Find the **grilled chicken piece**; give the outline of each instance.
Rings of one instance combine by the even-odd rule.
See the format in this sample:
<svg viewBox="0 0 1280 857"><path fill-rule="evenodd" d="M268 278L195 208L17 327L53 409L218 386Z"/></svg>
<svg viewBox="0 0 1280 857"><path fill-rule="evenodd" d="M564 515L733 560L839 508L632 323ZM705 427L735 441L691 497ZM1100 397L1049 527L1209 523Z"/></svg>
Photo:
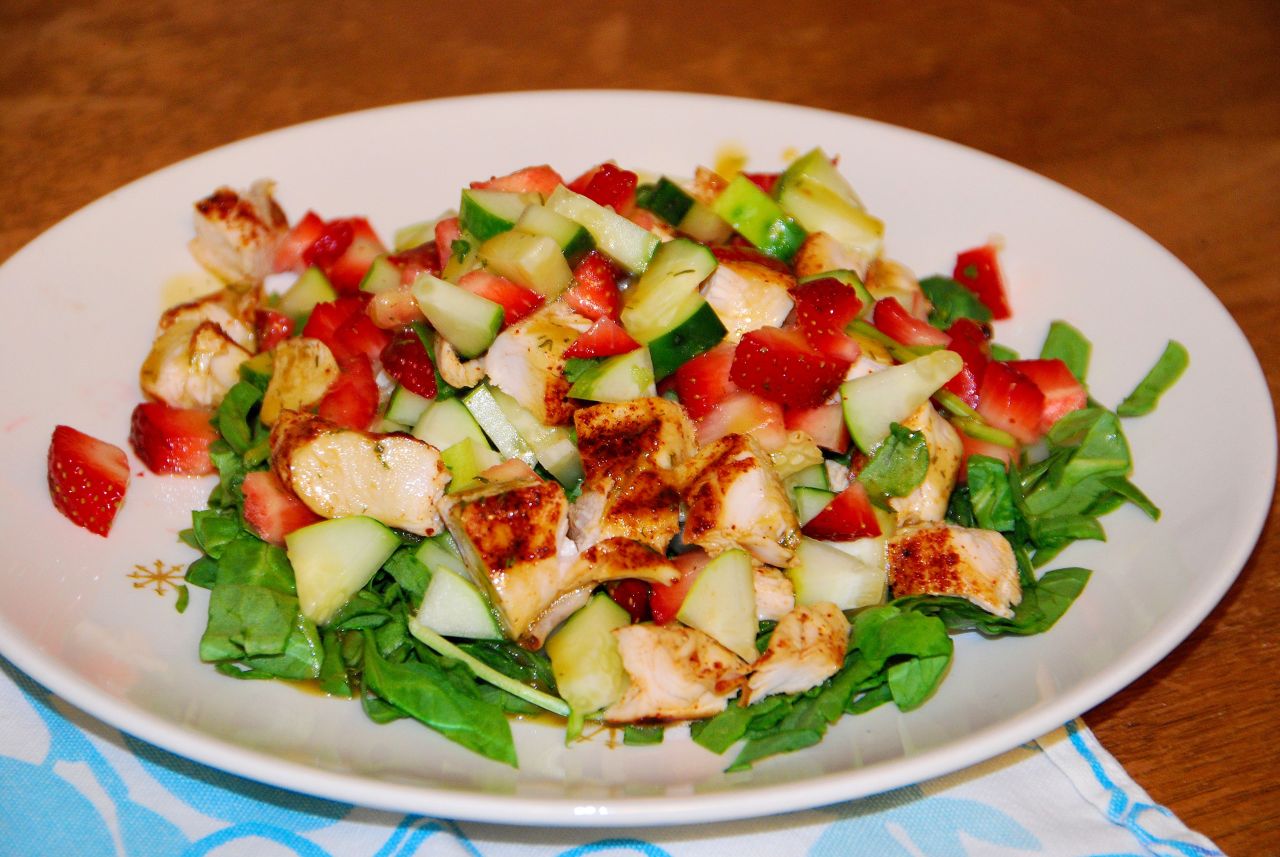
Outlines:
<svg viewBox="0 0 1280 857"><path fill-rule="evenodd" d="M270 436L273 465L277 476L312 510L326 519L363 514L390 526L421 535L433 535L442 531L439 504L450 477L438 450L424 442L403 434L380 434L344 428L318 416L285 410L278 416Z"/></svg>
<svg viewBox="0 0 1280 857"><path fill-rule="evenodd" d="M272 375L263 397L260 418L265 425L272 426L283 411L304 411L320 401L340 373L336 360L327 345L318 339L300 337L283 340L274 350Z"/></svg>
<svg viewBox="0 0 1280 857"><path fill-rule="evenodd" d="M919 523L941 521L945 516L950 496L956 482L963 451L962 441L957 431L928 401L901 423L908 429L921 432L924 436L929 458L929 465L923 481L908 496L889 499L889 505L897 514L897 526L903 527Z"/></svg>
<svg viewBox="0 0 1280 857"><path fill-rule="evenodd" d="M795 607L794 587L790 579L779 570L768 566L758 565L753 568L753 585L757 616L759 621L775 621L787 614Z"/></svg>
<svg viewBox="0 0 1280 857"><path fill-rule="evenodd" d="M280 242L289 230L287 218L273 197L274 182L259 179L243 194L228 187L220 187L209 196L195 203L195 236L189 244L190 252L200 264L228 283L260 283L271 272L274 256Z"/></svg>
<svg viewBox="0 0 1280 857"><path fill-rule="evenodd" d="M443 505L446 524L460 548L475 581L486 590L509 636L533 648L549 630L542 621L565 594L609 580L629 577L669 584L679 576L674 566L661 555L641 545L623 540L611 540L574 556L566 542L567 502L562 488L556 482L544 481L535 476L481 485L450 496Z"/></svg>
<svg viewBox="0 0 1280 857"><path fill-rule="evenodd" d="M631 538L663 553L679 529L679 494L671 482L668 469L688 459L696 450L693 426L681 406L661 398L647 398L618 403L603 403L579 410L573 416L585 475L581 495L570 511L573 539L583 548L612 537Z"/></svg>
<svg viewBox="0 0 1280 857"><path fill-rule="evenodd" d="M864 278L866 287L873 297L878 300L887 297L894 297L909 314L926 321L933 306L924 294L915 275L902 264L885 258L879 258L870 264Z"/></svg>
<svg viewBox="0 0 1280 857"><path fill-rule="evenodd" d="M889 584L895 597L914 595L939 595L965 598L988 612L1007 618L1013 617L1012 607L1021 601L1021 590L1015 559L1009 543L997 532L939 523L930 523L898 530L888 541L886 555Z"/></svg>
<svg viewBox="0 0 1280 857"><path fill-rule="evenodd" d="M810 233L800 247L793 262L797 277L804 277L837 270L852 270L864 279L872 259L848 247L827 233L818 231Z"/></svg>
<svg viewBox="0 0 1280 857"><path fill-rule="evenodd" d="M721 261L703 287L703 295L727 329L726 341L737 343L745 333L767 326L780 327L789 315L794 304L789 292L796 286L795 277L753 261Z"/></svg>
<svg viewBox="0 0 1280 857"><path fill-rule="evenodd" d="M650 720L671 721L709 717L724 710L730 697L738 690L750 668L744 661L701 631L680 625L661 626L646 623L614 629L623 666L631 681L622 698L603 712L604 721L611 723L631 723Z"/></svg>
<svg viewBox="0 0 1280 857"><path fill-rule="evenodd" d="M817 686L839 670L843 663L850 635L850 624L842 612L832 603L820 602L795 608L780 619L771 636L766 650L756 662L739 702L745 706L770 695L781 693L800 693Z"/></svg>
<svg viewBox="0 0 1280 857"><path fill-rule="evenodd" d="M729 183L715 171L699 165L696 170L693 182L685 189L698 201L707 206L712 206L715 200Z"/></svg>
<svg viewBox="0 0 1280 857"><path fill-rule="evenodd" d="M441 336L436 336L434 351L436 359L436 367L445 381L454 387L465 388L473 387L481 382L485 376L485 363L483 357L464 361L453 346Z"/></svg>
<svg viewBox="0 0 1280 857"><path fill-rule="evenodd" d="M701 546L713 555L740 546L766 565L785 567L790 563L800 539L798 520L768 456L750 435L732 434L708 445L682 467L683 498L688 508L683 536L684 543Z"/></svg>
<svg viewBox="0 0 1280 857"><path fill-rule="evenodd" d="M575 407L567 395L570 385L564 376L564 352L591 324L590 320L577 314L563 302L554 302L504 330L493 342L483 360L484 369L494 385L510 395L547 425L559 425L569 422Z"/></svg>
<svg viewBox="0 0 1280 857"><path fill-rule="evenodd" d="M189 319L170 324L156 339L140 370L140 386L145 394L176 408L214 408L219 405L229 389L239 381L239 366L252 356L250 351L238 344L215 322Z"/></svg>
<svg viewBox="0 0 1280 857"><path fill-rule="evenodd" d="M238 345L251 353L257 350L253 313L262 302L262 291L260 287L239 290L225 288L188 302L171 307L162 314L158 322L156 336L161 335L172 326L193 322L211 322L219 326L226 335Z"/></svg>

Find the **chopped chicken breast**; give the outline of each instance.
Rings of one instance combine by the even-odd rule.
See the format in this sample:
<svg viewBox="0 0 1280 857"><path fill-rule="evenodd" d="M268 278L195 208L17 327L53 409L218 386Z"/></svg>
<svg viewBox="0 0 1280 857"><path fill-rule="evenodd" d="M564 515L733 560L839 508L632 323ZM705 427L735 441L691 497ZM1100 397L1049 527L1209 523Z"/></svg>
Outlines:
<svg viewBox="0 0 1280 857"><path fill-rule="evenodd" d="M753 261L721 261L703 287L703 295L727 329L726 341L737 343L745 333L767 326L780 327L790 313L794 303L789 292L797 283L793 276Z"/></svg>
<svg viewBox="0 0 1280 857"><path fill-rule="evenodd" d="M265 425L272 426L283 411L297 411L306 410L320 401L340 373L337 362L328 346L320 340L306 337L285 339L274 350L272 375L263 397L260 418Z"/></svg>
<svg viewBox="0 0 1280 857"><path fill-rule="evenodd" d="M740 546L763 563L784 568L789 564L799 543L799 524L781 481L772 467L768 455L750 435L732 434L706 446L682 468L683 496L688 508L683 536L685 544L700 545L712 555Z"/></svg>
<svg viewBox="0 0 1280 857"><path fill-rule="evenodd" d="M176 408L214 408L221 402L230 388L239 381L239 366L253 355L240 345L213 321L186 320L171 324L159 334L140 370L140 385L145 394Z"/></svg>
<svg viewBox="0 0 1280 857"><path fill-rule="evenodd" d="M886 552L889 583L895 597L911 595L939 595L965 598L987 611L1006 618L1013 617L1012 607L1021 601L1021 590L1014 554L1008 542L999 532L933 523L901 529L889 538Z"/></svg>
<svg viewBox="0 0 1280 857"><path fill-rule="evenodd" d="M753 584L757 616L759 621L776 621L791 611L795 605L794 587L790 579L779 570L768 566L758 565L753 568Z"/></svg>
<svg viewBox="0 0 1280 857"><path fill-rule="evenodd" d="M622 664L631 682L622 698L604 711L603 716L608 723L629 723L654 720L671 721L709 717L724 710L729 699L742 684L749 668L744 661L701 631L678 625L661 626L646 623L614 629Z"/></svg>
<svg viewBox="0 0 1280 857"><path fill-rule="evenodd" d="M174 306L164 312L159 319L156 335L161 335L172 326L192 322L213 322L232 340L247 351L252 352L257 351L255 327L252 320L254 311L262 302L262 293L260 288L241 290L225 288L194 300Z"/></svg>
<svg viewBox="0 0 1280 857"><path fill-rule="evenodd" d="M591 324L590 320L577 314L563 302L555 302L507 328L494 340L483 360L484 369L493 384L514 398L546 425L560 425L568 422L574 412L574 404L567 396L570 385L564 376L564 352Z"/></svg>
<svg viewBox="0 0 1280 857"><path fill-rule="evenodd" d="M805 277L837 270L849 270L864 278L872 260L864 254L851 249L827 233L818 231L809 234L797 252L793 262L797 277Z"/></svg>
<svg viewBox="0 0 1280 857"><path fill-rule="evenodd" d="M581 495L570 510L573 538L583 549L607 538L622 537L634 539L663 553L679 529L679 496L668 469L687 460L696 450L693 426L681 406L661 398L647 398L617 403L602 403L576 411L574 421L585 475Z"/></svg>
<svg viewBox="0 0 1280 857"><path fill-rule="evenodd" d="M478 384L485 378L485 362L482 357L464 361L450 343L441 336L436 336L434 349L436 360L436 367L445 381L454 387L469 388Z"/></svg>
<svg viewBox="0 0 1280 857"><path fill-rule="evenodd" d="M243 194L228 187L218 188L209 196L195 203L195 236L189 244L190 252L200 264L228 283L260 283L270 273L277 247L289 230L287 218L273 197L274 182L259 179Z"/></svg>
<svg viewBox="0 0 1280 857"><path fill-rule="evenodd" d="M897 526L903 527L918 523L940 521L945 517L949 499L956 482L963 453L962 441L957 431L928 401L901 423L904 427L924 434L929 460L928 468L922 482L907 496L889 499L889 505L897 514Z"/></svg>
<svg viewBox="0 0 1280 857"><path fill-rule="evenodd" d="M312 510L326 519L364 514L390 526L421 535L434 535L442 530L439 505L450 476L436 448L405 434L380 434L344 428L318 416L286 410L279 415L270 435L273 465L277 476Z"/></svg>
<svg viewBox="0 0 1280 857"><path fill-rule="evenodd" d="M867 289L877 300L887 297L894 297L909 314L922 320L927 320L932 307L914 274L902 264L885 258L880 258L871 263L864 278Z"/></svg>
<svg viewBox="0 0 1280 857"><path fill-rule="evenodd" d="M745 706L770 695L781 693L800 693L816 686L837 672L843 664L850 635L850 624L842 612L831 602L821 602L795 608L780 619L771 636L766 650L756 662L742 695L741 704Z"/></svg>

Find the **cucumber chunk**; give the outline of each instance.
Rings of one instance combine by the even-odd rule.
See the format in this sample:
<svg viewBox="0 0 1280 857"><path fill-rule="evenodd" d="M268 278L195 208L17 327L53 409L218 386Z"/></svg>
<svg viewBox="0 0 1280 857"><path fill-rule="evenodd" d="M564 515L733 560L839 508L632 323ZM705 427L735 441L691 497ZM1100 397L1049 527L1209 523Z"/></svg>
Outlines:
<svg viewBox="0 0 1280 857"><path fill-rule="evenodd" d="M500 304L474 294L425 272L413 283L412 294L430 323L458 352L462 358L469 359L478 356L488 349L500 330L505 312Z"/></svg>
<svg viewBox="0 0 1280 857"><path fill-rule="evenodd" d="M502 462L501 456L487 445L470 438L465 438L441 451L442 460L452 477L447 489L447 493L456 493L471 487L477 482L477 477L485 470Z"/></svg>
<svg viewBox="0 0 1280 857"><path fill-rule="evenodd" d="M841 544L841 548L802 536L793 565L785 571L794 586L797 605L806 605L821 602L831 602L843 611L882 603L886 594L887 578L884 559L885 538L868 538Z"/></svg>
<svg viewBox="0 0 1280 857"><path fill-rule="evenodd" d="M468 577L467 569L454 544L451 536L447 532L424 539L419 545L415 553L416 558L425 565L433 573L439 568L444 568L464 577Z"/></svg>
<svg viewBox="0 0 1280 857"><path fill-rule="evenodd" d="M420 607L413 620L445 636L473 639L502 639L503 635L486 598L470 580L442 566L434 568Z"/></svg>
<svg viewBox="0 0 1280 857"><path fill-rule="evenodd" d="M361 291L374 294L394 290L399 287L401 280L401 271L389 261L387 254L376 256L359 285Z"/></svg>
<svg viewBox="0 0 1280 857"><path fill-rule="evenodd" d="M848 204L859 209L865 208L851 185L833 164L831 158L820 148L815 148L794 160L779 177L774 189L774 195L779 196L798 182L807 181L818 184L839 197Z"/></svg>
<svg viewBox="0 0 1280 857"><path fill-rule="evenodd" d="M302 322L311 312L317 304L336 300L338 296L336 291L322 271L314 267L308 267L281 297L275 309L294 319L296 326L301 327Z"/></svg>
<svg viewBox="0 0 1280 857"><path fill-rule="evenodd" d="M598 402L623 402L638 398L656 396L656 390L653 365L648 348L642 346L630 352L607 358L585 371L570 388L568 396Z"/></svg>
<svg viewBox="0 0 1280 857"><path fill-rule="evenodd" d="M829 490L831 487L825 465L820 462L803 468L784 478L784 488L793 489L802 486Z"/></svg>
<svg viewBox="0 0 1280 857"><path fill-rule="evenodd" d="M519 458L531 467L537 463L537 456L506 415L495 399L495 389L483 383L476 387L463 398L462 402L480 427L505 459Z"/></svg>
<svg viewBox="0 0 1280 857"><path fill-rule="evenodd" d="M709 244L720 243L728 239L733 230L731 226L669 178L662 177L655 184L643 186L637 189L637 206L653 212L683 233L701 242Z"/></svg>
<svg viewBox="0 0 1280 857"><path fill-rule="evenodd" d="M676 239L662 245L655 254L648 268L625 293L621 319L626 331L638 341L649 346L655 377L660 379L671 373L682 363L717 344L726 335L726 329L713 309L698 292L699 287L719 264L708 247L686 239Z"/></svg>
<svg viewBox="0 0 1280 857"><path fill-rule="evenodd" d="M963 368L963 361L957 353L939 349L909 362L895 366L843 383L840 388L844 417L853 440L864 453L870 454L888 434L892 423L902 422Z"/></svg>
<svg viewBox="0 0 1280 857"><path fill-rule="evenodd" d="M536 460L565 487L571 487L582 479L583 471L581 459L569 429L564 426L547 426L512 397L497 388L490 388L492 398L504 417L532 451Z"/></svg>
<svg viewBox="0 0 1280 857"><path fill-rule="evenodd" d="M403 426L413 426L417 423L433 401L414 392L397 383L390 395L384 415L386 419Z"/></svg>
<svg viewBox="0 0 1280 857"><path fill-rule="evenodd" d="M554 632L545 644L560 695L569 703L571 709L566 740L571 741L580 734L585 716L601 710L619 700L629 684L613 631L631 624L630 615L604 593L598 593Z"/></svg>
<svg viewBox="0 0 1280 857"><path fill-rule="evenodd" d="M482 242L513 228L527 206L542 201L537 193L523 193L478 189L463 189L459 213L460 228Z"/></svg>
<svg viewBox="0 0 1280 857"><path fill-rule="evenodd" d="M417 420L413 424L413 436L428 443L442 451L467 438L473 439L482 447L488 448L489 444L482 429L464 403L455 398L432 401Z"/></svg>
<svg viewBox="0 0 1280 857"><path fill-rule="evenodd" d="M421 221L401 227L394 232L393 239L393 251L397 253L420 246L435 239L435 229L437 221ZM442 215L442 219L451 215Z"/></svg>
<svg viewBox="0 0 1280 857"><path fill-rule="evenodd" d="M656 236L612 210L597 203L560 185L555 188L545 204L553 211L580 224L589 231L598 249L632 273L640 273L645 270L661 242Z"/></svg>
<svg viewBox="0 0 1280 857"><path fill-rule="evenodd" d="M727 334L727 330L712 306L699 295L692 295L684 306L680 307L677 312L678 320L671 329L651 340L648 345L653 365L654 376L659 380L668 376L684 363L720 343Z"/></svg>
<svg viewBox="0 0 1280 857"><path fill-rule="evenodd" d="M481 262L495 273L541 294L550 301L557 297L573 283L573 274L558 244L551 237L513 230L498 235L484 242L478 251Z"/></svg>
<svg viewBox="0 0 1280 857"><path fill-rule="evenodd" d="M319 625L324 625L353 595L364 587L400 544L399 538L391 529L375 519L363 515L326 520L296 530L285 537L287 555L294 570L301 613Z"/></svg>
<svg viewBox="0 0 1280 857"><path fill-rule="evenodd" d="M795 503L799 523L802 527L819 514L836 497L836 492L824 488L805 486L801 485L794 488L792 493Z"/></svg>
<svg viewBox="0 0 1280 857"><path fill-rule="evenodd" d="M554 240L566 259L571 259L589 251L595 246L594 240L584 226L542 205L530 205L524 210L514 228L530 234L546 236Z"/></svg>
<svg viewBox="0 0 1280 857"><path fill-rule="evenodd" d="M753 663L758 656L755 643L758 627L751 560L744 550L734 549L721 554L711 561L696 578L677 614L677 619L684 624L704 632L749 663Z"/></svg>
<svg viewBox="0 0 1280 857"><path fill-rule="evenodd" d="M785 262L790 261L806 238L806 230L784 211L782 207L749 179L740 174L733 178L711 206L713 212L727 222L740 234L765 254Z"/></svg>

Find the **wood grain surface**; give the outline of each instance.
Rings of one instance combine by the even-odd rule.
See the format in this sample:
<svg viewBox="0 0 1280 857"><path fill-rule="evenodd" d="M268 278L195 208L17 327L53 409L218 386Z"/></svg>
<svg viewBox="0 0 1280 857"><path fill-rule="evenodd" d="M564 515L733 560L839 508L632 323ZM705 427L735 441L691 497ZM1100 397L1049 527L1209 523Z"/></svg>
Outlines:
<svg viewBox="0 0 1280 857"><path fill-rule="evenodd" d="M188 156L246 136L327 115L403 101L503 90L604 87L698 91L791 102L878 119L948 138L1018 163L1082 192L1137 225L1189 265L1231 311L1262 360L1274 398L1280 373L1280 4L1272 0L1204 2L789 2L782 4L522 2L186 2L167 4L119 0L88 4L2 0L0 21L0 258L5 258L54 222L125 182ZM1159 666L1085 717L1102 741L1152 795L1234 855L1280 854L1280 687L1276 619L1280 614L1280 552L1274 508L1262 539L1236 585L1200 629ZM599 133L585 116L580 133Z"/></svg>

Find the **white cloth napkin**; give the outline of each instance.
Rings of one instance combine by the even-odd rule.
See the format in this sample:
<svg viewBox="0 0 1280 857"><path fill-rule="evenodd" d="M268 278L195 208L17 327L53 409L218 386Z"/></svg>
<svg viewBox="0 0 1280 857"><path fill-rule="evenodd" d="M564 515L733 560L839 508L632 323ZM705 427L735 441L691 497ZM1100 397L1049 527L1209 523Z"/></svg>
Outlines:
<svg viewBox="0 0 1280 857"><path fill-rule="evenodd" d="M65 703L0 658L0 855L208 857L505 857L516 854L537 857L700 857L783 857L802 854L811 857L1013 857L1019 855L1182 857L1222 854L1210 840L1190 830L1166 808L1156 805L1079 721L985 763L954 774L873 797L790 815L709 825L615 830L511 827L444 820L367 809L269 787L193 763L118 732Z"/></svg>

